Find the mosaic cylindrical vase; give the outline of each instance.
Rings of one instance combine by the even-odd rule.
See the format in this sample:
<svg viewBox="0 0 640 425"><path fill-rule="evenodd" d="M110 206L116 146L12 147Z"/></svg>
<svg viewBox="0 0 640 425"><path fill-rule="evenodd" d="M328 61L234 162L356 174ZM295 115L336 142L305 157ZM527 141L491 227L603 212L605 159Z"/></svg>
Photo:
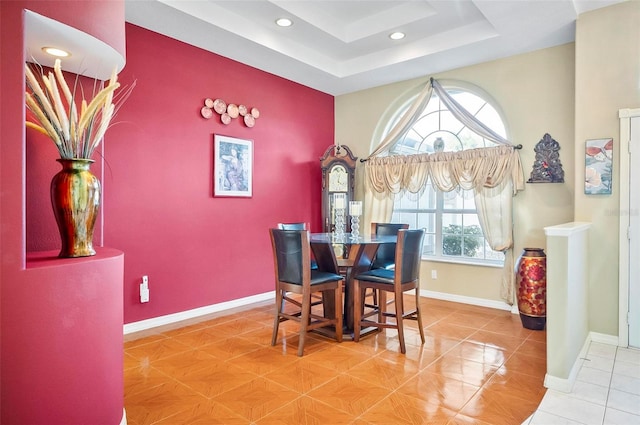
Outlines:
<svg viewBox="0 0 640 425"><path fill-rule="evenodd" d="M525 248L517 261L516 270L517 300L519 312L523 327L534 330L544 330L546 323L546 255L542 248Z"/></svg>

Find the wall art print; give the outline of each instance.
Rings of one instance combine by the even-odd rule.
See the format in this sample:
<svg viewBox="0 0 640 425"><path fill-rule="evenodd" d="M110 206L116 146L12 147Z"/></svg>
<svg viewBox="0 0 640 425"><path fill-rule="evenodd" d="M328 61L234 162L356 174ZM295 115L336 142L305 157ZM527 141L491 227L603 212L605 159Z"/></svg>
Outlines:
<svg viewBox="0 0 640 425"><path fill-rule="evenodd" d="M214 135L214 196L225 197L252 197L253 148L253 141L220 135Z"/></svg>
<svg viewBox="0 0 640 425"><path fill-rule="evenodd" d="M613 138L605 138L603 139L594 139L586 141L585 156L585 194L594 195L602 194L607 195L612 193L612 168Z"/></svg>

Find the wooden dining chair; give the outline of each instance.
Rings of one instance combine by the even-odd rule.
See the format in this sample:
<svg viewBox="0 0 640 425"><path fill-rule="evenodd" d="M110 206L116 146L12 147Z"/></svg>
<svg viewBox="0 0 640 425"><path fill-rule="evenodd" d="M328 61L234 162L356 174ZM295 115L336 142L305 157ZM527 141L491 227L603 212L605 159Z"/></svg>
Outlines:
<svg viewBox="0 0 640 425"><path fill-rule="evenodd" d="M278 223L277 228L283 230L307 230L306 223L302 222L294 222L292 223ZM317 265L316 261L312 256L311 261L311 265L312 269L317 269Z"/></svg>
<svg viewBox="0 0 640 425"><path fill-rule="evenodd" d="M307 230L306 225L306 223L302 222L296 222L292 223L278 223L277 228L283 230Z"/></svg>
<svg viewBox="0 0 640 425"><path fill-rule="evenodd" d="M396 243L386 243L380 245L372 262L371 269L393 269L395 266L395 257ZM371 235L382 236L393 236L397 235L398 230L409 228L409 224L399 223L385 223L371 222ZM375 289L371 289L371 292L366 293L366 297L371 297L373 301L374 306L377 302L377 293ZM365 303L365 307L370 308L374 307L369 303ZM367 314L370 315L371 311Z"/></svg>
<svg viewBox="0 0 640 425"><path fill-rule="evenodd" d="M334 326L337 342L342 342L342 309L338 307L342 305L342 287L343 277L336 273L317 269L312 271L310 259L311 252L309 240L309 233L305 230L290 230L270 229L275 271L276 301L276 313L271 344L276 345L280 321L293 320L299 322L300 326L299 333L298 356L303 356L306 333L311 330L327 326ZM326 317L312 312L312 293L328 291L333 293L335 300L334 317ZM294 311L285 311L285 302L293 306ZM300 298L294 298L290 294L301 294Z"/></svg>
<svg viewBox="0 0 640 425"><path fill-rule="evenodd" d="M306 222L293 222L291 223L278 223L277 228L281 230L307 230ZM323 298L317 294L312 294L312 298L316 301L312 302L312 307L316 305L322 304L322 302L317 300ZM311 259L311 266L312 270L317 270L318 266L312 252Z"/></svg>
<svg viewBox="0 0 640 425"><path fill-rule="evenodd" d="M388 269L392 269L395 264L395 259L396 243L385 244L380 245L377 251L372 264L373 269L379 268ZM373 222L371 225L371 235L382 236L393 235L397 235L398 230L410 228L408 224L398 223L379 223Z"/></svg>
<svg viewBox="0 0 640 425"><path fill-rule="evenodd" d="M399 229L394 259L396 267L392 270L382 268L374 269L359 274L354 277L354 341L358 343L361 327L393 328L397 329L400 343L400 351L405 355L406 349L404 335L404 326L403 321L409 319L417 320L422 343L424 344L425 340L419 301L419 287L420 265L423 247L424 229L413 230ZM377 321L363 317L364 298L363 293L366 288L374 288L378 294L377 306L375 306ZM405 312L403 293L415 289L415 309ZM386 312L386 293L394 293L394 313ZM387 322L388 317L395 318L395 322Z"/></svg>

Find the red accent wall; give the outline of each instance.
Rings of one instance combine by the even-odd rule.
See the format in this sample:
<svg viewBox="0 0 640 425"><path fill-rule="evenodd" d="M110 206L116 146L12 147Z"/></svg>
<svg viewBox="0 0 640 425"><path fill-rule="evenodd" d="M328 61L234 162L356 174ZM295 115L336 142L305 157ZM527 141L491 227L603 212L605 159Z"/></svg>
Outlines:
<svg viewBox="0 0 640 425"><path fill-rule="evenodd" d="M105 140L104 215L104 244L126 253L124 297L125 323L137 321L263 293L273 290L273 263L267 229L282 221L306 221L315 230L320 231L321 174L319 159L334 137L334 100L331 96L133 25L126 24L127 64L119 78L124 85L137 80L135 89L116 117L117 124L108 131ZM213 196L213 139L216 134L252 140L254 145L253 198L222 198ZM220 98L227 102L259 108L260 116L253 128L247 128L239 118L224 126L217 115L207 121L199 114L206 98ZM143 275L149 275L150 303L139 303L139 284Z"/></svg>
<svg viewBox="0 0 640 425"><path fill-rule="evenodd" d="M98 220L94 243L125 251L124 322L128 323L273 291L273 267L267 229L281 221L303 221L311 224L312 230L320 230L321 175L319 158L334 139L334 104L331 96L133 25L126 24L127 63L118 80L125 86L135 81L137 85L118 113L104 140L102 156L91 169L101 178L103 189L102 221ZM26 139L26 235L27 251L53 250L59 248L59 239L49 200L49 181L60 168L55 159L58 153L49 139L29 130ZM253 198L221 198L213 196L213 141L215 133L250 140L254 142ZM250 129L239 118L224 126L217 115L207 121L199 114L206 97L259 108L261 115ZM139 284L143 275L149 276L150 303L139 303Z"/></svg>

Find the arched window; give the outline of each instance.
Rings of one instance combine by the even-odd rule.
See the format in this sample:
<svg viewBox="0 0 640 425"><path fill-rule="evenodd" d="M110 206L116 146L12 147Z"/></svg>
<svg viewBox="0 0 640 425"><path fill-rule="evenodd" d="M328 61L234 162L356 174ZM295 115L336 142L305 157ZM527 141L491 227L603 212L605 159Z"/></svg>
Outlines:
<svg viewBox="0 0 640 425"><path fill-rule="evenodd" d="M411 228L426 228L424 255L427 259L469 263L502 265L504 261L504 254L492 250L486 242L479 223L472 191L466 191L461 189L450 192L442 192L429 185L419 194L406 193L397 195L394 202L392 222L409 223ZM495 146L493 142L487 140L473 132L456 119L434 92L425 110L407 133L391 150L389 154L403 154L430 153L444 151L452 151ZM490 97L479 89L466 85L450 85L442 84L449 94L460 104L477 118L502 137L507 138L505 126L497 107L492 104ZM413 98L401 105L389 121L387 129L391 128L409 106Z"/></svg>

